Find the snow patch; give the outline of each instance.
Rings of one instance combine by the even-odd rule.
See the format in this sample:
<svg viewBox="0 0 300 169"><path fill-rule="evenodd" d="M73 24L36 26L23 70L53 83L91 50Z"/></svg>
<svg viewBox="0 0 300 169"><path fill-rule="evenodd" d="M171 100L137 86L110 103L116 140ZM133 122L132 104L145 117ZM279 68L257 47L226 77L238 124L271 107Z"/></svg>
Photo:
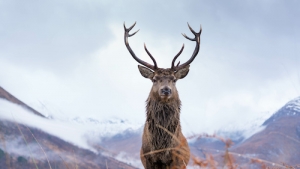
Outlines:
<svg viewBox="0 0 300 169"><path fill-rule="evenodd" d="M291 115L296 115L296 113L300 113L300 97L298 97L294 99L287 103L284 107L292 112Z"/></svg>

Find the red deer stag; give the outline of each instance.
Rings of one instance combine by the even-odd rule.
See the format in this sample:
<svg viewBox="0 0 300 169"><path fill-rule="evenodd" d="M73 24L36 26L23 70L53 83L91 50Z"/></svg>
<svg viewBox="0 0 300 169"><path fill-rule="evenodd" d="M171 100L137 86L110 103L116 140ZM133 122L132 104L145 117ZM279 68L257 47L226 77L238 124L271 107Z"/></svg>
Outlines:
<svg viewBox="0 0 300 169"><path fill-rule="evenodd" d="M143 166L147 169L185 169L190 157L190 151L186 139L182 134L180 122L180 116L181 102L176 87L176 81L185 77L189 71L189 64L194 60L198 53L200 48L200 37L202 30L200 25L200 30L197 34L188 24L189 29L195 36L194 38L190 38L183 34L184 37L192 41L196 41L196 46L191 58L186 62L181 65L179 61L175 67L175 61L182 52L184 48L184 44L179 52L174 58L172 62L171 67L166 69L158 67L156 61L144 45L145 50L152 60L154 64L154 66L138 58L129 45L128 38L136 34L139 31L129 34L130 30L137 24L135 23L127 29L124 22L124 27L125 31L124 36L125 45L132 56L136 61L145 66L138 65L138 68L142 76L149 79L153 82L153 85L146 103L146 122L144 128L142 139L142 147L140 153Z"/></svg>

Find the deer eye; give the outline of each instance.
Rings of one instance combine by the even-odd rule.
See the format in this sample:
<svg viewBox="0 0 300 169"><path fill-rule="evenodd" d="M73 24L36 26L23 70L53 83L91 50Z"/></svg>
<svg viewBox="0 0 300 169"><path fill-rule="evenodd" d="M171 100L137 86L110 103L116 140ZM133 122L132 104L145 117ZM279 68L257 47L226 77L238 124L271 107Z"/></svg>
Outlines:
<svg viewBox="0 0 300 169"><path fill-rule="evenodd" d="M173 80L173 83L177 82L175 81L177 80Z"/></svg>
<svg viewBox="0 0 300 169"><path fill-rule="evenodd" d="M153 83L156 83L158 81L154 79L153 78Z"/></svg>

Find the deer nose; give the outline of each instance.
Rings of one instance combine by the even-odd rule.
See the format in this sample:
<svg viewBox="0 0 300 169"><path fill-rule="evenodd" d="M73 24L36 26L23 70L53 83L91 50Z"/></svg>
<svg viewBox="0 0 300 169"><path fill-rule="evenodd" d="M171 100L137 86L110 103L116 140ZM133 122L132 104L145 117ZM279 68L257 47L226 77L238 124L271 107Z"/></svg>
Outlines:
<svg viewBox="0 0 300 169"><path fill-rule="evenodd" d="M161 89L161 93L164 95L170 95L171 93L171 89L167 87L163 87L165 88Z"/></svg>

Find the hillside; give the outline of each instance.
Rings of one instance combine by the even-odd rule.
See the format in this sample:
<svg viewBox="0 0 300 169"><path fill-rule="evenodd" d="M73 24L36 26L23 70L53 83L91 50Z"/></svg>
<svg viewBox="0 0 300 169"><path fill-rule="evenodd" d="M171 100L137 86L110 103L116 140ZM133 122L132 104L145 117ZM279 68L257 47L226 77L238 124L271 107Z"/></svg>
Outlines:
<svg viewBox="0 0 300 169"><path fill-rule="evenodd" d="M291 165L295 165L300 163L300 97L299 97L289 102L279 110L263 123L263 126L265 126L265 129L246 140L243 143L232 148L231 151L235 152L249 155L269 161L276 163L282 164L283 163Z"/></svg>
<svg viewBox="0 0 300 169"><path fill-rule="evenodd" d="M27 117L20 114L20 111L12 112L10 111L15 111L15 109L6 110L2 105L0 112L0 168L19 169L40 168L62 168L73 168L96 169L108 168L121 169L132 169L136 168L119 161L111 157L104 155L100 146L97 146L97 149L86 149L82 148L53 135L36 128L18 122L14 120L8 120L3 117L7 117L3 113L11 112L11 116ZM25 110L21 113L26 113L30 112L34 114L30 116L36 116L42 119L47 120L42 114L29 107L24 103L13 96L2 88L0 88L0 98L1 104L5 99L5 102L9 102ZM59 130L66 130L66 128L62 128ZM36 119L31 122L36 123ZM45 125L49 125L49 123L44 123Z"/></svg>
<svg viewBox="0 0 300 169"><path fill-rule="evenodd" d="M118 161L113 158L109 157L84 149L80 148L62 140L54 136L48 134L39 130L22 125L11 122L5 121L0 121L1 148L2 156L0 154L0 168L20 168L24 169L29 168L35 168L35 162L39 168L49 168L48 159L52 168L84 168L86 169L107 168L106 165L110 168L116 168L133 169L134 167L129 166L126 164Z"/></svg>

